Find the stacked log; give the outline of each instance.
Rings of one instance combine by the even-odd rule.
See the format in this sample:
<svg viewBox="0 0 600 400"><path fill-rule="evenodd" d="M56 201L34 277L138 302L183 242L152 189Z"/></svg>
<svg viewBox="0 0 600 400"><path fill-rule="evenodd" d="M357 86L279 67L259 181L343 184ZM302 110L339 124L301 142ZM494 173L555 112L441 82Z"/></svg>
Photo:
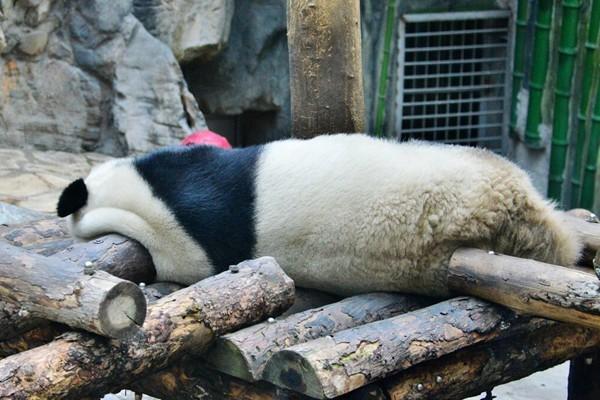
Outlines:
<svg viewBox="0 0 600 400"><path fill-rule="evenodd" d="M273 355L268 362L263 373L263 379L277 386L293 390L314 398L332 398L345 394L391 374L477 343L487 342L523 331L534 329L545 321L520 318L508 310L476 299L463 297L449 300L412 312L346 330L308 342L290 347Z"/></svg>
<svg viewBox="0 0 600 400"><path fill-rule="evenodd" d="M201 354L216 336L280 313L292 304L294 292L293 282L286 276L273 259L264 258L255 261L242 263L237 273L227 272L212 277L163 298L150 306L144 325L134 337L119 341L108 341L104 338L85 333L68 333L46 345L8 357L0 361L0 399L52 398L57 399L79 398L88 395L98 395L121 388L130 381L167 366L185 354Z"/></svg>
<svg viewBox="0 0 600 400"><path fill-rule="evenodd" d="M109 337L122 338L132 333L143 323L146 313L146 302L141 290L134 284L102 271L85 274L83 269L71 264L35 254L5 243L0 243L0 298L20 308L17 314L54 321Z"/></svg>
<svg viewBox="0 0 600 400"><path fill-rule="evenodd" d="M415 310L431 304L431 300L412 296L384 293L373 293L348 298L336 303L294 314L283 319L269 321L246 328L219 338L203 358L214 368L229 375L249 381L257 381L261 379L265 365L272 355L281 350L297 344L306 342L350 328Z"/></svg>

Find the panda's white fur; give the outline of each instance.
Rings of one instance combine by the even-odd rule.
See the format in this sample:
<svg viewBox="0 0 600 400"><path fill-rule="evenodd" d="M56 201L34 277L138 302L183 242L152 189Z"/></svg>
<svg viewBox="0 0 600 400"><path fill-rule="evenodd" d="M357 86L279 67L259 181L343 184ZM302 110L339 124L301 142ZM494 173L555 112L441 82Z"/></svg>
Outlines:
<svg viewBox="0 0 600 400"><path fill-rule="evenodd" d="M537 193L526 174L512 163L485 150L463 147L414 142L401 144L360 135L331 135L305 141L287 140L267 144L259 151L253 176L255 195L253 210L255 239L253 256L273 255L298 286L314 288L345 295L371 291L398 291L440 296L448 295L445 269L450 255L458 246L473 246L563 265L574 263L581 249L575 235L561 224L558 212ZM183 228L169 206L154 195L152 189L136 170L133 159L123 159L110 162L93 170L85 180L89 194L87 204L70 217L73 234L85 239L109 232L117 232L138 240L150 251L156 266L158 279L190 283L216 272L205 250ZM203 191L201 186L190 190Z"/></svg>

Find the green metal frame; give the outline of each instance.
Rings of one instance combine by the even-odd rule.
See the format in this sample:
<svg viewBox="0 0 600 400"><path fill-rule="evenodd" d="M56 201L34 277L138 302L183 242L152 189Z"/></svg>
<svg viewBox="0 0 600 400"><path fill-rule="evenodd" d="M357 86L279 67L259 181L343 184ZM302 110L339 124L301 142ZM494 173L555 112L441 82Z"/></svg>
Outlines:
<svg viewBox="0 0 600 400"><path fill-rule="evenodd" d="M552 21L554 0L539 0L536 20L535 25L533 57L531 75L529 85L529 99L526 128L525 137L525 143L528 147L536 149L542 149L543 145L539 131L539 127L542 121L542 110L541 110L544 88L548 69L550 50L550 36L552 25Z"/></svg>
<svg viewBox="0 0 600 400"><path fill-rule="evenodd" d="M581 191L581 184L583 157L586 139L587 123L586 125L590 97L593 80L594 62L594 54L598 46L598 34L600 27L600 0L592 0L591 11L589 19L587 37L585 45L585 54L583 64L583 73L581 85L580 98L578 117L578 124L576 148L573 170L571 180L571 207L576 207L580 206Z"/></svg>
<svg viewBox="0 0 600 400"><path fill-rule="evenodd" d="M526 42L528 26L529 10L529 0L519 0L518 5L516 19L516 29L514 47L513 78L512 87L511 113L510 132L511 137L515 138L518 137L517 132L517 111L518 95L522 87L524 76L526 53Z"/></svg>
<svg viewBox="0 0 600 400"><path fill-rule="evenodd" d="M559 49L558 70L555 85L555 91L554 114L548 190L548 197L560 202L562 198L562 194L568 146L569 142L570 108L573 74L577 56L577 48L579 24L579 16L581 5L580 0L562 0L562 16Z"/></svg>
<svg viewBox="0 0 600 400"><path fill-rule="evenodd" d="M379 79L377 99L376 116L374 131L374 135L378 137L383 136L383 129L386 107L386 99L388 91L389 77L389 68L392 51L392 42L394 29L394 25L396 13L396 0L388 0L386 12L386 23L383 47L382 62Z"/></svg>

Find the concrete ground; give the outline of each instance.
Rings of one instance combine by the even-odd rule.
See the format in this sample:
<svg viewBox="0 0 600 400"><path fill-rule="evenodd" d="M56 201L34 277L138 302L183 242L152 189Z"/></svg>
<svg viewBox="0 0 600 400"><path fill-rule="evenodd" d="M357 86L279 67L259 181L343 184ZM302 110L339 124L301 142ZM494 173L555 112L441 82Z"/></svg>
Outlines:
<svg viewBox="0 0 600 400"><path fill-rule="evenodd" d="M93 153L78 154L50 151L38 151L7 149L0 148L0 201L38 211L54 213L58 197L63 188L75 179L86 176L92 166L109 159L111 157ZM568 362L546 371L535 374L519 381L500 386L494 389L493 394L497 400L562 400L566 399L568 368ZM132 391L124 391L116 395L107 395L104 400L133 400L134 396ZM468 399L475 400L486 397L482 395ZM144 400L152 399L145 395Z"/></svg>

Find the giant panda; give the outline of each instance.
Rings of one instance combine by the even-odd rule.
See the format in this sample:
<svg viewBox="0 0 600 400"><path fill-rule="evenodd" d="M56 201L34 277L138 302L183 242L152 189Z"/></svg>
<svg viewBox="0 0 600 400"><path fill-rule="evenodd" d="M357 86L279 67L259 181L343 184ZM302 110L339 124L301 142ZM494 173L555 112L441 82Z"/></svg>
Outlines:
<svg viewBox="0 0 600 400"><path fill-rule="evenodd" d="M396 291L442 297L448 296L445 268L453 251L460 246L471 246L562 265L574 264L581 250L576 235L563 225L557 211L534 189L526 173L507 160L483 149L418 142L401 143L359 135L340 134L305 140L283 140L260 146L230 150L204 146L168 148L135 158L115 159L93 169L87 178L75 181L61 193L57 209L60 217L69 216L71 231L77 238L88 239L110 232L116 232L140 241L149 251L155 264L158 280L191 284L243 260L261 256L273 256L298 286L317 289L341 295L375 291Z"/></svg>

